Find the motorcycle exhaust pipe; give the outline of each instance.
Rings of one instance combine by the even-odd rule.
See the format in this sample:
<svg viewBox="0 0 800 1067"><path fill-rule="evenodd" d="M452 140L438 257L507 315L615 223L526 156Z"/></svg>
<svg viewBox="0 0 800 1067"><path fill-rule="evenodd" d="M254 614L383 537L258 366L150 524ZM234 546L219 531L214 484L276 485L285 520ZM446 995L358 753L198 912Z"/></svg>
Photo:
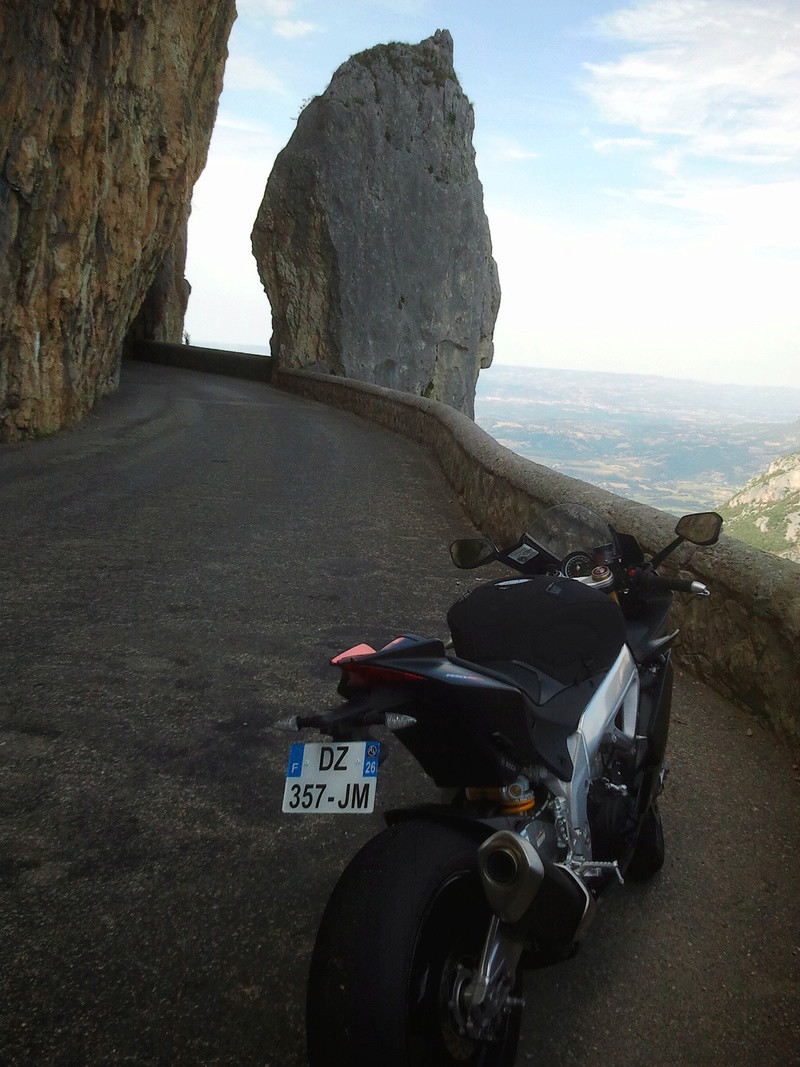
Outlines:
<svg viewBox="0 0 800 1067"><path fill-rule="evenodd" d="M478 851L479 872L486 897L491 908L505 924L516 927L522 935L543 947L570 946L581 940L594 914L595 906L594 898L580 877L567 867L543 859L527 839L509 830L500 830L483 842Z"/></svg>
<svg viewBox="0 0 800 1067"><path fill-rule="evenodd" d="M528 840L509 830L501 830L489 837L478 849L479 869L485 894L492 909L502 921L511 924L517 923L528 910L540 889L545 876L544 865L538 853Z"/></svg>

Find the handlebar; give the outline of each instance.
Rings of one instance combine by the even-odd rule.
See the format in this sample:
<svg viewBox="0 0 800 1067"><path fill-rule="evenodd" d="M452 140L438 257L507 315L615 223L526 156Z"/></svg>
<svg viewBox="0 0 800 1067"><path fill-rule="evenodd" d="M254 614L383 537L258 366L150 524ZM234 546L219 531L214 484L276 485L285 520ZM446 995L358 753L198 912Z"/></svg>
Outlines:
<svg viewBox="0 0 800 1067"><path fill-rule="evenodd" d="M644 585L647 590L655 592L662 591L673 591L702 596L710 596L710 590L703 583L689 579L668 578L658 575L651 571L645 571L642 575Z"/></svg>

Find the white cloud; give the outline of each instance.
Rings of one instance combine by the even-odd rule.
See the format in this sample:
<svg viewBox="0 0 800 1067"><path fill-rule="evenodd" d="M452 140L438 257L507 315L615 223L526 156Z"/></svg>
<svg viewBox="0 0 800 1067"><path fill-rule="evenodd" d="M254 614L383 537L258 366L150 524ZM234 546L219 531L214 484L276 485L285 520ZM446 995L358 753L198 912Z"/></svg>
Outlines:
<svg viewBox="0 0 800 1067"><path fill-rule="evenodd" d="M517 161L525 161L540 158L542 154L529 149L517 142L509 138L500 136L492 136L488 141L483 151L492 156L494 160Z"/></svg>
<svg viewBox="0 0 800 1067"><path fill-rule="evenodd" d="M240 17L256 25L272 21L272 33L285 39L298 39L317 31L320 27L312 22L294 17L298 5L297 0L238 0L238 10Z"/></svg>
<svg viewBox="0 0 800 1067"><path fill-rule="evenodd" d="M306 36L318 30L318 26L311 22L299 20L280 19L275 22L273 28L273 32L278 36L288 39L294 39Z"/></svg>
<svg viewBox="0 0 800 1067"><path fill-rule="evenodd" d="M654 142L650 139L638 137L616 137L612 138L593 138L592 145L596 152L603 154L612 153L618 151L627 151L645 149L653 147Z"/></svg>
<svg viewBox="0 0 800 1067"><path fill-rule="evenodd" d="M720 233L698 236L689 229L618 219L589 228L497 210L490 205L488 211L503 295L495 335L496 361L583 369L587 372L606 370L733 382L800 386L800 318L795 311L799 262L766 251L743 254L736 238Z"/></svg>
<svg viewBox="0 0 800 1067"><path fill-rule="evenodd" d="M246 133L251 134L268 134L268 127L263 125L249 120L241 119L229 113L219 112L214 128L215 140L215 144L219 141L219 131L229 131Z"/></svg>
<svg viewBox="0 0 800 1067"><path fill-rule="evenodd" d="M623 48L618 58L585 66L585 89L601 120L614 127L591 141L600 154L635 148L646 169L618 177L620 187L607 191L606 227L567 240L577 264L571 285L581 293L581 320L587 316L629 369L635 369L637 350L664 362L663 373L756 383L768 379L800 385L800 322L795 294L800 283L800 8L778 0L762 5L745 0L643 0L594 22L594 30ZM603 348L587 334L578 345L579 326L569 323L574 349L597 354ZM554 292L543 306L546 317L560 304ZM556 242L544 240L547 255L558 257Z"/></svg>
<svg viewBox="0 0 800 1067"><path fill-rule="evenodd" d="M253 91L264 91L277 94L283 94L287 91L280 78L253 56L238 52L232 51L227 62L224 77L224 84L226 89Z"/></svg>
<svg viewBox="0 0 800 1067"><path fill-rule="evenodd" d="M287 18L296 6L295 0L237 0L237 10L240 17L253 19L274 18Z"/></svg>
<svg viewBox="0 0 800 1067"><path fill-rule="evenodd" d="M219 168L225 165L231 167L231 176L235 175L235 167L243 160L251 163L256 167L271 169L273 159L282 146L279 136L268 125L251 120L242 119L226 111L220 111L215 124L207 168L212 165ZM204 170L200 180L206 175Z"/></svg>
<svg viewBox="0 0 800 1067"><path fill-rule="evenodd" d="M689 182L676 181L660 189L638 190L634 195L640 201L668 206L684 216L691 216L705 223L707 232L716 232L717 238L735 240L740 257L753 247L784 249L796 254L800 248L800 180L754 184L741 184L710 180Z"/></svg>
<svg viewBox="0 0 800 1067"><path fill-rule="evenodd" d="M770 164L800 159L800 13L796 5L774 0L769 5L730 0L646 0L595 21L595 31L624 45L640 46L614 61L584 65L589 77L584 86L602 118L612 124L633 127L645 135L679 139L686 154L739 162Z"/></svg>
<svg viewBox="0 0 800 1067"><path fill-rule="evenodd" d="M186 275L192 287L186 319L186 329L195 344L214 343L231 348L253 344L268 345L271 332L271 314L269 304L260 282L250 244L250 235L277 152L282 147L278 138L265 126L220 112L215 129L206 167L195 187L189 224Z"/></svg>

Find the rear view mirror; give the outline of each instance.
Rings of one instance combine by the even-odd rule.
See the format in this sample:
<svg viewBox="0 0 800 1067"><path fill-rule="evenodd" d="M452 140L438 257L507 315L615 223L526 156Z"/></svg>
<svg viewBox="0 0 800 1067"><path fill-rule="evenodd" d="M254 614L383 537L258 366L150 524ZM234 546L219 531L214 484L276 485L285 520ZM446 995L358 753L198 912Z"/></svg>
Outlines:
<svg viewBox="0 0 800 1067"><path fill-rule="evenodd" d="M714 512L685 515L678 522L675 529L675 533L685 540L697 545L706 546L715 544L718 540L723 522L722 517Z"/></svg>
<svg viewBox="0 0 800 1067"><path fill-rule="evenodd" d="M488 563L497 558L497 550L492 542L487 538L466 538L454 541L450 546L450 555L455 566L461 569L472 569Z"/></svg>

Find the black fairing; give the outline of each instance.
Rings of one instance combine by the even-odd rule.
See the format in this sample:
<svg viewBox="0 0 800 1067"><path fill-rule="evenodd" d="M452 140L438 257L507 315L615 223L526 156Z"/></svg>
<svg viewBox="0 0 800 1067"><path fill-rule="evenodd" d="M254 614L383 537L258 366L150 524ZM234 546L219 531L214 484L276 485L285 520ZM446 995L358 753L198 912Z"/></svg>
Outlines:
<svg viewBox="0 0 800 1067"><path fill-rule="evenodd" d="M420 688L411 714L417 719L417 724L398 731L398 738L440 787L452 787L470 784L477 786L498 786L512 783L524 766L537 761L531 733L531 707L522 693L499 684L478 689L431 682Z"/></svg>
<svg viewBox="0 0 800 1067"><path fill-rule="evenodd" d="M355 710L357 721L368 720L371 708L383 711L392 709L411 716L417 722L397 730L397 736L439 787L507 785L531 764L542 763L564 780L570 780L573 770L566 739L573 733L603 674L567 687L520 664L498 662L490 667L446 656L441 642L407 635L392 646L371 655L358 657L354 664L368 665L385 671L380 683L364 689L344 680L339 689L350 703L328 713L340 723L343 736L357 724L350 717ZM388 672L398 671L396 684ZM346 675L349 665L341 664Z"/></svg>
<svg viewBox="0 0 800 1067"><path fill-rule="evenodd" d="M570 781L574 769L567 745L567 739L577 728L582 714L604 677L604 673L569 686L562 685L551 678L519 661L499 662L479 666L468 661L454 660L455 662L521 689L533 707L529 714L533 743L540 761L562 780Z"/></svg>
<svg viewBox="0 0 800 1067"><path fill-rule="evenodd" d="M417 724L399 731L397 736L440 787L465 785L488 786L508 784L526 767L534 763L542 763L562 780L569 781L574 771L566 740L576 729L581 716L596 689L596 678L565 688L544 705L534 706L524 694L498 682L497 686L478 689L441 685L421 688L409 713L418 718Z"/></svg>
<svg viewBox="0 0 800 1067"><path fill-rule="evenodd" d="M626 623L626 640L635 659L640 663L646 661L651 644L663 633L667 620L672 601L672 593L668 591L660 594L648 596L646 600L632 601L630 596L626 598L626 610L629 614Z"/></svg>
<svg viewBox="0 0 800 1067"><path fill-rule="evenodd" d="M478 588L450 608L448 620L457 654L465 659L480 663L516 660L531 664L562 684L571 686L611 667L622 647L625 637L624 620L618 605L603 593L570 579L543 576L498 581Z"/></svg>
<svg viewBox="0 0 800 1067"><path fill-rule="evenodd" d="M612 526L612 530L616 538L622 560L627 566L644 564L645 558L637 539L632 535L614 530Z"/></svg>
<svg viewBox="0 0 800 1067"><path fill-rule="evenodd" d="M543 763L560 778L565 781L570 781L574 769L567 745L567 739L577 729L581 716L604 676L602 674L565 688L542 705L536 708L533 741Z"/></svg>
<svg viewBox="0 0 800 1067"><path fill-rule="evenodd" d="M542 682L523 685L517 663L495 663L491 668L438 654L442 643L406 638L409 644L397 650L385 650L363 659L377 666L410 672L418 680L396 685L380 684L359 697L359 690L350 691L351 701L361 701L363 711L382 704L382 711L391 707L416 719L415 723L397 730L397 736L439 787L508 785L530 764L541 763L566 782L574 773L567 742L603 677L603 673L568 687L542 675ZM390 694L389 702L380 700L383 693Z"/></svg>
<svg viewBox="0 0 800 1067"><path fill-rule="evenodd" d="M644 812L655 794L666 751L671 711L671 704L673 684L673 671L670 654L667 652L659 669L652 673L643 675L640 700L640 729L648 739L648 756L639 804L640 813Z"/></svg>

